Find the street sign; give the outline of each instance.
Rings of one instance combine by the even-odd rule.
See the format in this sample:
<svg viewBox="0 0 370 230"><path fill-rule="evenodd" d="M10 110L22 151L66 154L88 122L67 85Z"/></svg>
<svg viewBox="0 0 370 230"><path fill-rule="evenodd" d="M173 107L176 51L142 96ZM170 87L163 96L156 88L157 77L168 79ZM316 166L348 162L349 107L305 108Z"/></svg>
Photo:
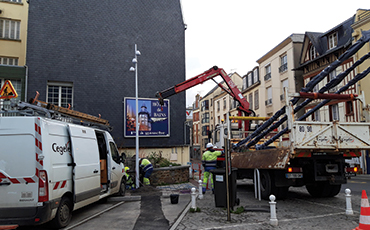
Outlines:
<svg viewBox="0 0 370 230"><path fill-rule="evenodd" d="M10 80L6 80L3 86L0 91L0 99L6 99L17 98L18 96L18 95L13 86Z"/></svg>

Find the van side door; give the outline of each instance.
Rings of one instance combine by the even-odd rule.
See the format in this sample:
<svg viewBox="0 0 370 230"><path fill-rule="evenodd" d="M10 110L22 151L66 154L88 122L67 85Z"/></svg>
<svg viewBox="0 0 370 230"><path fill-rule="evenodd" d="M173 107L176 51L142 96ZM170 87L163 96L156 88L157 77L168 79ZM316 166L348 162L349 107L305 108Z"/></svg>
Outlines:
<svg viewBox="0 0 370 230"><path fill-rule="evenodd" d="M120 187L121 180L123 176L122 166L120 161L120 157L119 153L115 144L112 140L109 140L109 147L111 155L111 165L110 163L111 171L111 184L110 184L112 191L112 193L115 193L119 191Z"/></svg>
<svg viewBox="0 0 370 230"><path fill-rule="evenodd" d="M88 199L92 202L99 200L100 188L100 164L98 147L95 132L92 128L84 127L69 124L68 127L71 143L71 151L74 165L73 174L73 179L74 201L76 203Z"/></svg>

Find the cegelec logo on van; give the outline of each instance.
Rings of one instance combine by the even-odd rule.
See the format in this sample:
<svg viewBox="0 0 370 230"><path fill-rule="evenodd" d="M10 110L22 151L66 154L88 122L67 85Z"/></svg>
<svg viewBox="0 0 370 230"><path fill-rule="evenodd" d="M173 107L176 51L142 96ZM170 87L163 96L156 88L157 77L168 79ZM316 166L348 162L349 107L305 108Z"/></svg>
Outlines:
<svg viewBox="0 0 370 230"><path fill-rule="evenodd" d="M65 152L69 152L70 153L71 151L70 142L68 142L64 145L58 145L57 143L53 143L52 146L52 150L55 152L61 154L59 155L63 155Z"/></svg>

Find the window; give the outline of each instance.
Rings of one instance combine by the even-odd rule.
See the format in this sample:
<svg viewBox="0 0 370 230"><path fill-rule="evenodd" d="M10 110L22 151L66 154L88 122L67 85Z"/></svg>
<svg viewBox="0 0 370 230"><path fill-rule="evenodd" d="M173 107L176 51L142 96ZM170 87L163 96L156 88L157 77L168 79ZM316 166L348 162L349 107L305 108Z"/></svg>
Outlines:
<svg viewBox="0 0 370 230"><path fill-rule="evenodd" d="M353 105L353 101L348 101L345 103L346 109L346 116L353 116L354 114Z"/></svg>
<svg viewBox="0 0 370 230"><path fill-rule="evenodd" d="M333 70L333 71L329 73L328 78L328 82L329 82L336 77L336 70ZM334 87L328 90L330 91L327 92L334 93L337 91L338 87L337 85L336 87Z"/></svg>
<svg viewBox="0 0 370 230"><path fill-rule="evenodd" d="M272 103L272 87L268 87L270 88L267 88L267 99L265 103L267 105L271 105Z"/></svg>
<svg viewBox="0 0 370 230"><path fill-rule="evenodd" d="M254 109L256 110L259 109L259 93L257 89L254 93L254 107L255 105Z"/></svg>
<svg viewBox="0 0 370 230"><path fill-rule="evenodd" d="M248 100L249 104L249 109L253 109L253 93L250 93L249 96L249 102Z"/></svg>
<svg viewBox="0 0 370 230"><path fill-rule="evenodd" d="M223 98L223 110L225 110L227 106L226 105L226 98Z"/></svg>
<svg viewBox="0 0 370 230"><path fill-rule="evenodd" d="M19 40L20 38L20 21L19 21L0 19L0 38L12 39L16 39Z"/></svg>
<svg viewBox="0 0 370 230"><path fill-rule="evenodd" d="M337 32L333 33L328 36L328 45L329 49L335 48L337 45L338 40L337 39Z"/></svg>
<svg viewBox="0 0 370 230"><path fill-rule="evenodd" d="M247 88L248 87L247 84L247 77L246 75L243 79L243 89L242 87L243 90Z"/></svg>
<svg viewBox="0 0 370 230"><path fill-rule="evenodd" d="M120 163L120 156L116 146L113 142L109 142L110 150L112 155L112 159L118 164Z"/></svg>
<svg viewBox="0 0 370 230"><path fill-rule="evenodd" d="M314 92L319 92L320 87L319 84L321 83L318 83L314 86L313 91Z"/></svg>
<svg viewBox="0 0 370 230"><path fill-rule="evenodd" d="M267 65L266 67L265 65L265 75L264 78L266 82L268 80L271 79L271 65Z"/></svg>
<svg viewBox="0 0 370 230"><path fill-rule="evenodd" d="M253 78L252 72L251 72L247 75L248 81L248 87L250 87L253 83L252 84Z"/></svg>
<svg viewBox="0 0 370 230"><path fill-rule="evenodd" d="M281 66L279 68L279 72L281 73L287 71L287 55L285 54L281 56L280 59Z"/></svg>
<svg viewBox="0 0 370 230"><path fill-rule="evenodd" d="M205 100L201 102L201 111L209 110L209 101L207 100Z"/></svg>
<svg viewBox="0 0 370 230"><path fill-rule="evenodd" d="M316 48L312 45L311 46L309 51L310 59L311 60L312 60L316 58L317 56Z"/></svg>
<svg viewBox="0 0 370 230"><path fill-rule="evenodd" d="M217 111L220 111L220 101L217 101Z"/></svg>
<svg viewBox="0 0 370 230"><path fill-rule="evenodd" d="M58 106L66 108L70 106L69 105L73 107L73 88L72 83L53 83L49 82L47 86L47 102Z"/></svg>
<svg viewBox="0 0 370 230"><path fill-rule="evenodd" d="M238 105L238 101L234 99L230 98L230 110L237 108Z"/></svg>
<svg viewBox="0 0 370 230"><path fill-rule="evenodd" d="M207 112L208 113L203 113L202 115L202 119L201 123L204 124L205 123L209 123L209 113Z"/></svg>
<svg viewBox="0 0 370 230"><path fill-rule="evenodd" d="M0 57L0 64L7 65L16 65L17 67L18 63L18 58L14 58Z"/></svg>
<svg viewBox="0 0 370 230"><path fill-rule="evenodd" d="M259 80L258 68L255 68L253 71L253 83L257 83Z"/></svg>
<svg viewBox="0 0 370 230"><path fill-rule="evenodd" d="M281 83L281 87L282 85L281 90L282 94L280 96L280 100L284 100L285 98L284 89L285 87L288 91L288 88L289 90L288 79L283 80Z"/></svg>
<svg viewBox="0 0 370 230"><path fill-rule="evenodd" d="M202 136L207 136L208 135L209 127L208 125L204 125L206 126L202 126Z"/></svg>
<svg viewBox="0 0 370 230"><path fill-rule="evenodd" d="M22 0L2 0L5 1L18 3L22 3Z"/></svg>
<svg viewBox="0 0 370 230"><path fill-rule="evenodd" d="M320 112L321 111L317 110L312 114L312 119L315 121L321 121L320 116Z"/></svg>
<svg viewBox="0 0 370 230"><path fill-rule="evenodd" d="M330 118L330 121L339 120L339 109L338 104L334 104L329 106L330 108L329 114Z"/></svg>

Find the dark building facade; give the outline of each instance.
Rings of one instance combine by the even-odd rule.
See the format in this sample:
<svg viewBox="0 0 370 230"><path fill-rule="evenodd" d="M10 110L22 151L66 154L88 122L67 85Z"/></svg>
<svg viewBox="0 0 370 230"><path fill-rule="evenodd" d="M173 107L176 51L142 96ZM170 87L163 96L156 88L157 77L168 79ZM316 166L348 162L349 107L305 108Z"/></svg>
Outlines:
<svg viewBox="0 0 370 230"><path fill-rule="evenodd" d="M27 98L33 98L36 91L40 92L39 100L59 102L63 107L69 102L74 110L97 116L101 113L102 118L107 119L113 128L112 134L116 141L118 147L135 147L135 138L124 138L124 97L135 97L135 73L128 70L135 65L131 62L135 55L135 43L142 54L138 58L138 90L139 98L155 98L155 93L172 86L185 80L185 25L183 21L180 0L171 1L165 0L100 1L96 0L75 0L53 1L31 0L29 4L29 19L27 49L28 83ZM184 123L186 118L185 93L181 93L170 98L170 137L154 137L140 138L140 147L163 147L184 145ZM54 92L53 96L47 96L49 92Z"/></svg>

